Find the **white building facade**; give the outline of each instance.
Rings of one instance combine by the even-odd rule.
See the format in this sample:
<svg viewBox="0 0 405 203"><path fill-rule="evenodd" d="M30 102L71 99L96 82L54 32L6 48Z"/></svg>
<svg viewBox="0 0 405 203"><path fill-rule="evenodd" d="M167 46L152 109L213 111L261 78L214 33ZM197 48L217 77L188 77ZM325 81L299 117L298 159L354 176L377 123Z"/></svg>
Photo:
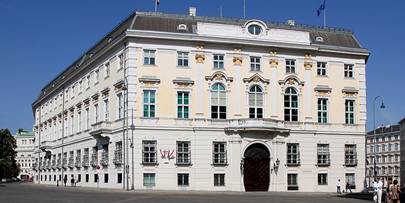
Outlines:
<svg viewBox="0 0 405 203"><path fill-rule="evenodd" d="M350 31L334 29L322 29L299 25L266 23L259 20L242 20L169 14L137 12L131 15L84 55L48 84L34 103L37 168L35 182L43 184L55 184L59 180L74 178L82 186L116 188L170 190L247 191L278 191L329 192L336 191L336 181L349 182L353 189L359 191L363 189L365 177L365 143L366 95L365 68L369 52L361 47Z"/></svg>
<svg viewBox="0 0 405 203"><path fill-rule="evenodd" d="M22 180L27 181L31 181L33 176L33 168L35 167L34 150L34 143L35 136L34 138L34 133L25 131L19 131L15 136L17 148L15 149L17 153L16 155L16 159L17 165L18 165L20 170L20 174L17 176Z"/></svg>

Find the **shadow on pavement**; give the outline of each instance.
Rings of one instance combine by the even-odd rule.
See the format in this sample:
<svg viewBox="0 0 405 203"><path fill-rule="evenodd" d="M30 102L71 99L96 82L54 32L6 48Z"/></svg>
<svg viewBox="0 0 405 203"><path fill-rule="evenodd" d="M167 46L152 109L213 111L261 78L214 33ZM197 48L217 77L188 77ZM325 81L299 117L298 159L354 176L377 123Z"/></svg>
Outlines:
<svg viewBox="0 0 405 203"><path fill-rule="evenodd" d="M338 197L345 198L355 199L368 200L373 200L373 193L347 193L349 194L339 195L338 196Z"/></svg>

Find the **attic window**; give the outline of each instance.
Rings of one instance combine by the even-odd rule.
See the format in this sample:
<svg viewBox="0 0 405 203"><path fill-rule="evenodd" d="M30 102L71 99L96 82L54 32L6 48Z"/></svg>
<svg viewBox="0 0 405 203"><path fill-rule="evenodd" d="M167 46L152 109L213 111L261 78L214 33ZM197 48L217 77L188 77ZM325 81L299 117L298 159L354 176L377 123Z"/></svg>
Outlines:
<svg viewBox="0 0 405 203"><path fill-rule="evenodd" d="M177 28L179 31L187 31L188 29L187 30L187 25L183 24L179 24Z"/></svg>
<svg viewBox="0 0 405 203"><path fill-rule="evenodd" d="M319 42L323 42L325 40L320 36L318 36L314 39Z"/></svg>

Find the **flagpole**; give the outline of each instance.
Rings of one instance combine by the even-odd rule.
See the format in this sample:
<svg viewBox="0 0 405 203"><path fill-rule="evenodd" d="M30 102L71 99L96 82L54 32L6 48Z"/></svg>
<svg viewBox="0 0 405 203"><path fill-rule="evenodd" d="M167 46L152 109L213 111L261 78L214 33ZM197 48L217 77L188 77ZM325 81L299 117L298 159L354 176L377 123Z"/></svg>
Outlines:
<svg viewBox="0 0 405 203"><path fill-rule="evenodd" d="M246 2L247 1L243 0L243 17L245 20L246 16Z"/></svg>
<svg viewBox="0 0 405 203"><path fill-rule="evenodd" d="M157 12L157 1L159 0L155 0L155 12Z"/></svg>
<svg viewBox="0 0 405 203"><path fill-rule="evenodd" d="M325 0L324 5L324 13L323 11L324 17L324 28L326 28L326 0Z"/></svg>

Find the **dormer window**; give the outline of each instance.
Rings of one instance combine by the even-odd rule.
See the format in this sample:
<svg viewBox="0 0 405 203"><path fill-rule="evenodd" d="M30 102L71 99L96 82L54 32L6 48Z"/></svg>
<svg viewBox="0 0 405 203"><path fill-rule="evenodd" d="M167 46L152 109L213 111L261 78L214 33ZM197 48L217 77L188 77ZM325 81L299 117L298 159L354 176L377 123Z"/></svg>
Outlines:
<svg viewBox="0 0 405 203"><path fill-rule="evenodd" d="M324 41L323 37L319 36L318 36L314 39L318 42L323 42Z"/></svg>
<svg viewBox="0 0 405 203"><path fill-rule="evenodd" d="M179 24L177 27L178 30L181 31L187 31L188 29L187 30L187 25L183 24Z"/></svg>
<svg viewBox="0 0 405 203"><path fill-rule="evenodd" d="M260 25L256 24L252 24L247 27L249 28L247 28L249 33L253 35L257 35L256 36L261 34L263 29L262 28Z"/></svg>

